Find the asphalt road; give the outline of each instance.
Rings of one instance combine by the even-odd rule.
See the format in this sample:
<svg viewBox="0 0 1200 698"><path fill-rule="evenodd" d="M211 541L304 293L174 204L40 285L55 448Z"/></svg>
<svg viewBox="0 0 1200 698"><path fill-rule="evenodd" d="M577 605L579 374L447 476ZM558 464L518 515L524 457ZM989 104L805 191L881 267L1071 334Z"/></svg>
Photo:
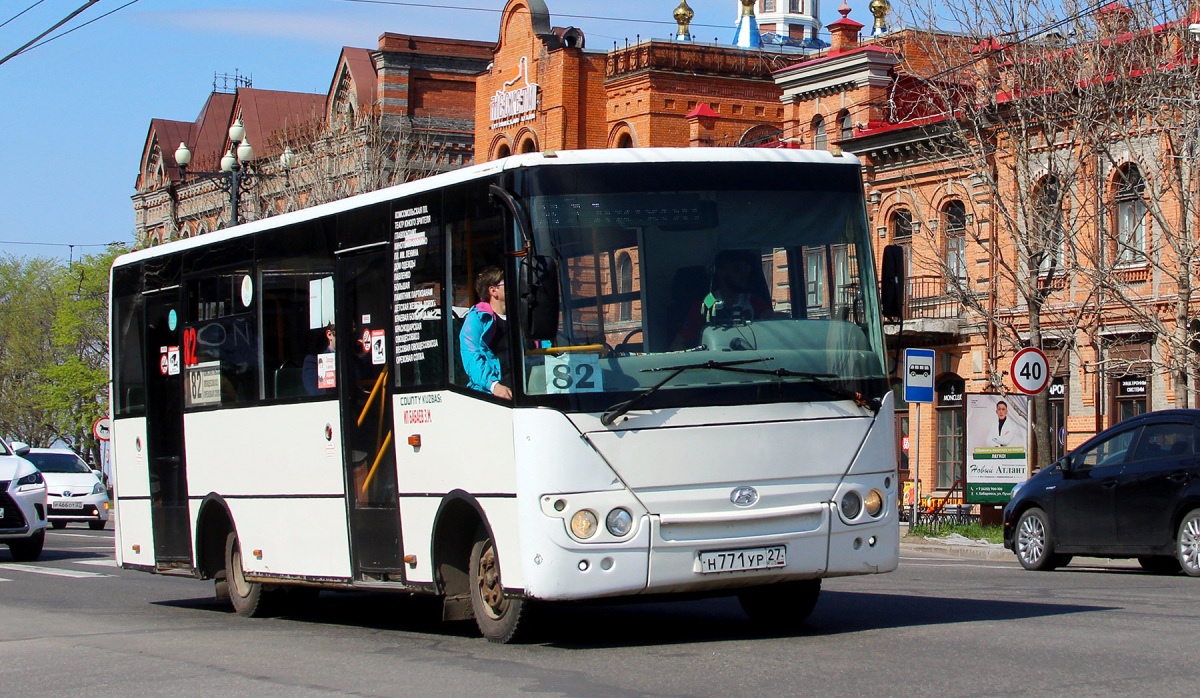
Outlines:
<svg viewBox="0 0 1200 698"><path fill-rule="evenodd" d="M46 552L37 563L16 564L0 546L0 695L252 695L256 696L393 695L879 695L961 696L980 695L1191 695L1198 677L1195 649L1200 579L1146 575L1132 561L1080 561L1055 573L1029 573L1012 561L989 561L904 552L900 571L887 575L826 580L822 599L807 625L786 636L758 635L731 598L651 604L555 606L546 610L538 644L495 646L473 635L471 624L441 624L437 605L424 598L374 593L322 593L317 604L299 616L243 620L212 599L211 583L118 570L112 560L112 532L73 527L48 533Z"/></svg>

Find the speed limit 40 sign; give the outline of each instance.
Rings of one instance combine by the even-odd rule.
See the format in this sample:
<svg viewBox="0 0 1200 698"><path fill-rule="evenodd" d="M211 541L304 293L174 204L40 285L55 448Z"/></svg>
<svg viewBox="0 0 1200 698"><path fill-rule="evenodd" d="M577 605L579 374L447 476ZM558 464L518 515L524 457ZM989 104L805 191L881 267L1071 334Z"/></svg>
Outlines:
<svg viewBox="0 0 1200 698"><path fill-rule="evenodd" d="M1049 379L1048 361L1044 353L1036 348L1030 347L1021 350L1014 357L1010 370L1010 374L1017 389L1024 393L1032 395L1039 393L1048 385Z"/></svg>

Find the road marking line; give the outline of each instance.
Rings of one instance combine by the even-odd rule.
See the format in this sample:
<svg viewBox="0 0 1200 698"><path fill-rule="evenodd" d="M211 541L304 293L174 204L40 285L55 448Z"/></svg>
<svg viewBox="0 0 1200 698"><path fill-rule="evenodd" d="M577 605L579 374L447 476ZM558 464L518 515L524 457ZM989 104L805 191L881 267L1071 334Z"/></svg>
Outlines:
<svg viewBox="0 0 1200 698"><path fill-rule="evenodd" d="M71 578L91 578L108 577L113 575L74 570L46 567L40 567L28 565L6 563L0 565L0 569L19 571L38 574Z"/></svg>
<svg viewBox="0 0 1200 698"><path fill-rule="evenodd" d="M70 561L76 564L110 567L117 567L116 559L97 559L95 560L80 560Z"/></svg>
<svg viewBox="0 0 1200 698"><path fill-rule="evenodd" d="M0 578L0 582L10 582L13 580L5 578Z"/></svg>
<svg viewBox="0 0 1200 698"><path fill-rule="evenodd" d="M72 537L76 537L94 539L99 536L79 533L66 533L55 531L48 531L50 534L59 536Z"/></svg>

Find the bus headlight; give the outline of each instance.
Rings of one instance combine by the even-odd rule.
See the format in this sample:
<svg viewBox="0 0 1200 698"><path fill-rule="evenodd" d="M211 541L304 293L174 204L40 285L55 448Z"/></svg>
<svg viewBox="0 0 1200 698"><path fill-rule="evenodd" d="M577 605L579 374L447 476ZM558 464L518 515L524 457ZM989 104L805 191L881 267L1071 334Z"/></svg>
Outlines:
<svg viewBox="0 0 1200 698"><path fill-rule="evenodd" d="M849 490L843 497L840 503L840 510L843 517L848 520L852 520L858 517L862 510L863 501L861 496L855 490Z"/></svg>
<svg viewBox="0 0 1200 698"><path fill-rule="evenodd" d="M878 517L882 510L884 505L884 500L881 492L875 489L871 489L865 499L864 506L867 514L872 517Z"/></svg>
<svg viewBox="0 0 1200 698"><path fill-rule="evenodd" d="M577 537L581 539L587 539L594 535L597 529L598 521L596 514L589 510L584 509L577 512L573 515L570 524L572 533Z"/></svg>
<svg viewBox="0 0 1200 698"><path fill-rule="evenodd" d="M633 519L629 511L623 508L615 508L609 512L606 518L606 525L607 529L613 536L622 537L629 533L632 527Z"/></svg>

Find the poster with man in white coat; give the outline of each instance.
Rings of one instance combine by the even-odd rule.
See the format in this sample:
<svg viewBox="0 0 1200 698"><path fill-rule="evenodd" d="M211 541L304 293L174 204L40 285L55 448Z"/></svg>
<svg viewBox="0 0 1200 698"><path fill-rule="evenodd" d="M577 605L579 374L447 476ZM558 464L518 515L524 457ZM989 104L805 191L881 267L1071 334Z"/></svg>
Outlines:
<svg viewBox="0 0 1200 698"><path fill-rule="evenodd" d="M974 394L966 397L966 501L970 503L1006 503L1014 486L1028 478L1028 397L1023 395Z"/></svg>

